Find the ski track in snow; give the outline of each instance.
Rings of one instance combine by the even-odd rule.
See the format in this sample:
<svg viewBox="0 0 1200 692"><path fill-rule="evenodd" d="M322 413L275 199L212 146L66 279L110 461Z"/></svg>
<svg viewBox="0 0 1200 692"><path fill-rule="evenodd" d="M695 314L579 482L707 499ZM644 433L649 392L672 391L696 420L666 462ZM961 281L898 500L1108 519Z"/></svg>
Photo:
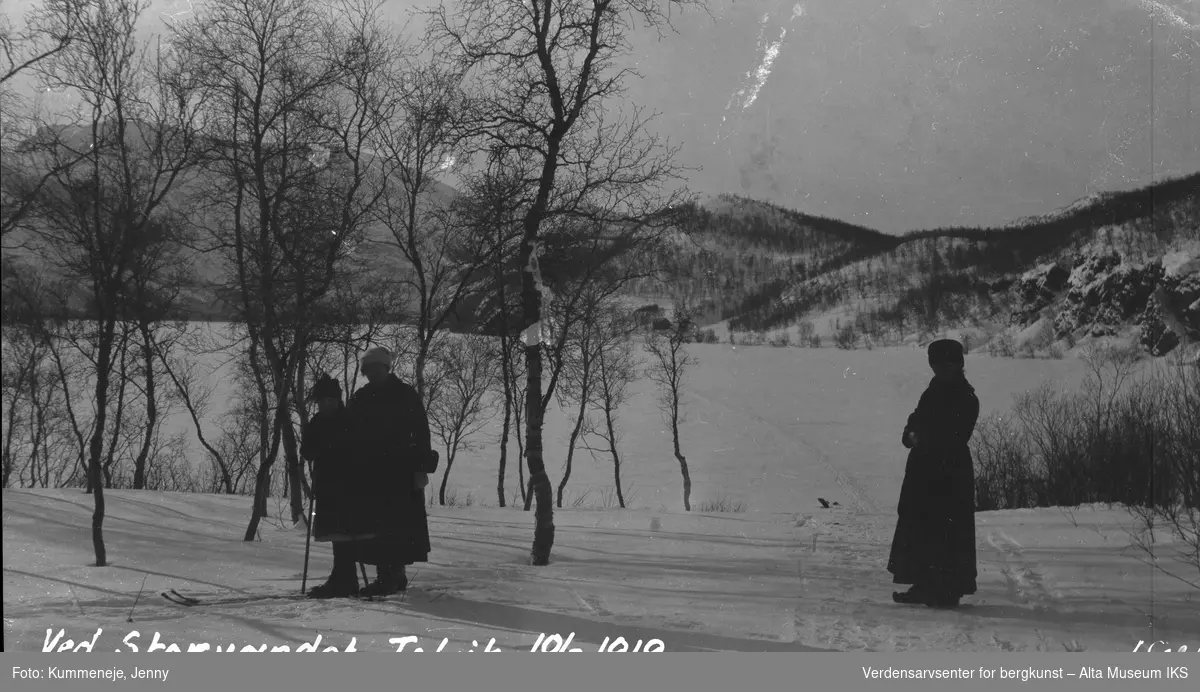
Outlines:
<svg viewBox="0 0 1200 692"><path fill-rule="evenodd" d="M1001 529L995 529L988 532L986 541L991 547L1000 553L1003 564L1001 568L1008 590L1008 594L1011 599L1042 609L1052 609L1059 601L1060 594L1056 594L1042 571L1039 571L1037 563L1026 558L1021 545Z"/></svg>

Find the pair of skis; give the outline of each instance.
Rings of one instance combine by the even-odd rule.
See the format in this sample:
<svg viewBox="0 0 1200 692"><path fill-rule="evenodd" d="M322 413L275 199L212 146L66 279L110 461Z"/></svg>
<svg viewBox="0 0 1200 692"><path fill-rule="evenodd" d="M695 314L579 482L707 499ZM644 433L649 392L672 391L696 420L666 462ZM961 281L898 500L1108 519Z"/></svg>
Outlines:
<svg viewBox="0 0 1200 692"><path fill-rule="evenodd" d="M173 589L160 592L161 597L174 604L186 607L237 605L271 600L284 601L305 601L312 600L308 596L299 594L275 594L253 595L223 598L202 599L182 594ZM369 601L380 600L387 597L381 596L369 596L365 597L346 597L355 600L362 600Z"/></svg>
<svg viewBox="0 0 1200 692"><path fill-rule="evenodd" d="M286 594L251 595L236 597L209 599L202 599L182 594L173 589L160 593L164 599L175 604L187 607L192 607L202 605L230 605L269 600L306 600L306 596Z"/></svg>

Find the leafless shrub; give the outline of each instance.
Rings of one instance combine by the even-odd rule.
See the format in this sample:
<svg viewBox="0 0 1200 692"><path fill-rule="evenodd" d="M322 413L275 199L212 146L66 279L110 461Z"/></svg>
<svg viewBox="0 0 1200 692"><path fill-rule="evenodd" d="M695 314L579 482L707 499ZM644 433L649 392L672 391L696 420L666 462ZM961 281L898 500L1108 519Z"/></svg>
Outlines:
<svg viewBox="0 0 1200 692"><path fill-rule="evenodd" d="M971 441L976 467L976 499L979 510L1042 506L1074 507L1086 503L1121 504L1140 522L1130 539L1156 568L1191 585L1200 585L1200 454L1200 375L1194 367L1177 368L1162 364L1137 378L1132 377L1139 357L1128 349L1101 345L1084 354L1091 374L1080 392L1058 392L1048 384L1019 397L1012 416L983 420ZM1159 540L1164 533L1172 538L1168 544ZM1168 552L1173 560L1160 559Z"/></svg>
<svg viewBox="0 0 1200 692"><path fill-rule="evenodd" d="M745 501L734 499L725 494L720 494L717 498L701 502L698 506L697 511L704 513L744 513L747 509L747 504Z"/></svg>
<svg viewBox="0 0 1200 692"><path fill-rule="evenodd" d="M435 376L425 378L429 401L428 406L430 425L435 438L441 441L444 452L444 468L439 491L439 500L444 506L448 479L459 451L478 449L479 441L474 439L490 420L497 404L497 385L500 377L495 351L487 337L475 335L458 335L433 354Z"/></svg>

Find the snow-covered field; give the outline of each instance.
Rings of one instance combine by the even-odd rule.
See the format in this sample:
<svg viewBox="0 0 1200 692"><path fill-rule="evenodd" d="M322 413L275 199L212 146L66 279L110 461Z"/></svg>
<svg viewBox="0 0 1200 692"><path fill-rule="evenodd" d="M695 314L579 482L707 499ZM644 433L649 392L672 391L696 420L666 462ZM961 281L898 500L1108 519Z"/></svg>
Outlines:
<svg viewBox="0 0 1200 692"><path fill-rule="evenodd" d="M888 650L1131 650L1140 639L1194 644L1200 631L1200 599L1184 585L1152 571L1130 545L1131 518L1121 509L1029 510L977 514L979 591L956 613L897 606L885 566L905 458L897 434L928 379L923 351L907 348L856 351L693 346L701 364L689 378L683 449L693 470L693 504L723 498L744 503L745 512L684 513L678 468L646 382L623 413L625 478L633 487L631 507L622 511L572 499L585 493L594 501L612 484L606 457L579 453L563 507L555 513L557 533L551 566L527 565L534 517L516 508L496 508L495 446L460 457L449 482L460 500L470 491L475 506L431 508L432 562L411 569L409 593L380 602L263 600L188 608L167 603L158 594L167 588L221 599L298 593L304 556L304 530L265 524L261 543L240 541L249 513L249 498L111 490L105 527L110 567L94 568L90 539L91 498L77 491L3 490L4 632L6 650L41 650L48 628L79 641L104 628L97 650L119 648L129 632L143 651L156 631L165 642L274 646L314 640L343 648L355 636L358 650L391 650L390 638L414 634L429 651L447 637L447 650L482 648L492 637L501 650L529 649L540 633L576 634L573 643L592 650L606 638L661 639L668 650L797 651L809 648ZM1084 374L1079 361L1004 360L971 353L966 366L986 414L1006 410L1013 394L1051 379L1074 389ZM547 419L547 466L556 485L560 478L567 422L557 411ZM328 544L313 544L308 583L325 578L331 563ZM515 494L516 470L509 460L508 495ZM144 578L145 586L130 623L125 622ZM838 504L823 510L818 497Z"/></svg>

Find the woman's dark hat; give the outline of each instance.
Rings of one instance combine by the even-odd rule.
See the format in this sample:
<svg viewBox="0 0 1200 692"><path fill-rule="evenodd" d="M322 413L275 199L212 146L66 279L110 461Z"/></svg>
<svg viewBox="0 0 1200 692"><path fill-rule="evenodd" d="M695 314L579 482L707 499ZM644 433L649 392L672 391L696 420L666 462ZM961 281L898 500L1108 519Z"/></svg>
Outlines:
<svg viewBox="0 0 1200 692"><path fill-rule="evenodd" d="M309 400L315 400L329 397L341 399L341 390L338 380L332 378L326 373L321 376L310 391Z"/></svg>
<svg viewBox="0 0 1200 692"><path fill-rule="evenodd" d="M965 361L964 350L963 346L959 341L951 339L942 339L932 342L928 347L928 357L930 365L937 364L950 364L963 365Z"/></svg>

